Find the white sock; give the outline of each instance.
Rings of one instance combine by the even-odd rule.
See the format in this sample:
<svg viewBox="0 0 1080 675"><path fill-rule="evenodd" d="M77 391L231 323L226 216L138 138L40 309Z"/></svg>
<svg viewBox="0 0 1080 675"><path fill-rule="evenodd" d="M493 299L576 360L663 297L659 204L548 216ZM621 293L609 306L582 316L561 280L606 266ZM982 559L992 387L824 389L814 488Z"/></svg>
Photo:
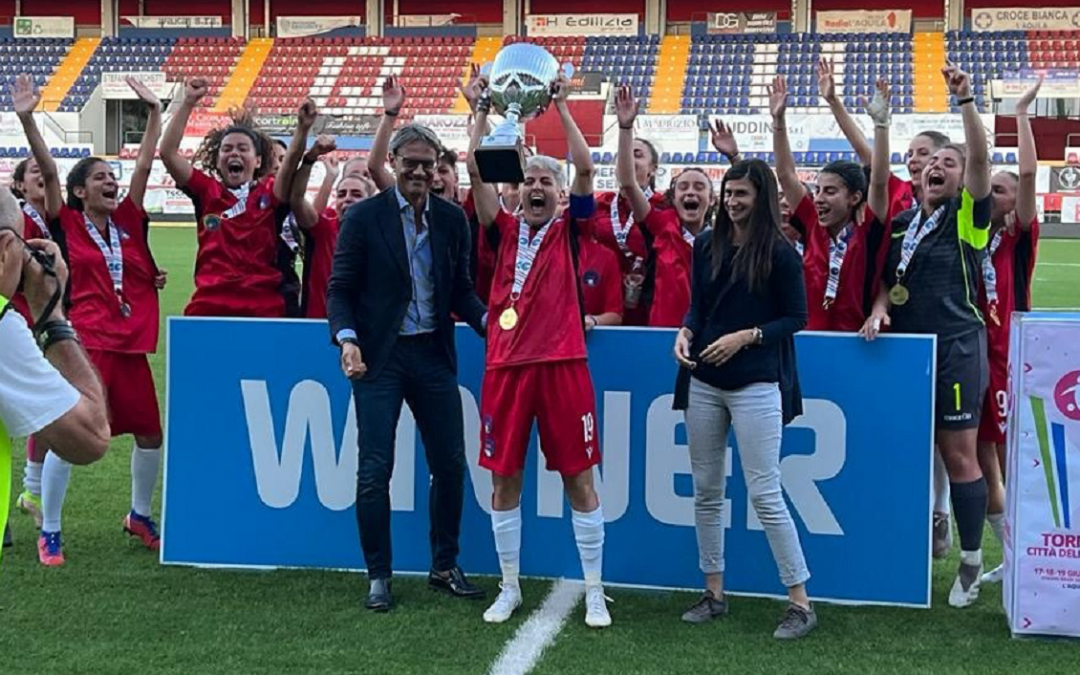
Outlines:
<svg viewBox="0 0 1080 675"><path fill-rule="evenodd" d="M598 584L601 582L604 536L604 521L602 509L599 505L594 511L586 513L572 510L572 521L576 542L581 560L586 585Z"/></svg>
<svg viewBox="0 0 1080 675"><path fill-rule="evenodd" d="M36 496L40 497L41 493L42 473L43 463L39 462L35 462L28 459L24 466L24 470L23 485L25 490Z"/></svg>
<svg viewBox="0 0 1080 675"><path fill-rule="evenodd" d="M41 481L42 485L42 505L43 517L42 532L61 532L61 515L72 468L71 464L60 458L54 453L50 452L46 457L43 465Z"/></svg>
<svg viewBox="0 0 1080 675"><path fill-rule="evenodd" d="M933 477L934 491L933 500L934 498L933 512L947 515L951 513L950 494L950 481L947 470L940 452L935 445L934 454L934 473Z"/></svg>
<svg viewBox="0 0 1080 675"><path fill-rule="evenodd" d="M994 534L1000 543L1004 544L1004 525L1005 513L998 513L996 514L988 514L987 519Z"/></svg>
<svg viewBox="0 0 1080 675"><path fill-rule="evenodd" d="M158 476L161 459L161 448L145 449L140 447L136 444L133 448L131 459L132 498L132 510L140 516L149 517L151 513L151 503Z"/></svg>
<svg viewBox="0 0 1080 675"><path fill-rule="evenodd" d="M961 550L960 557L961 562L968 565L977 566L982 566L982 551L980 549L975 551L965 551Z"/></svg>
<svg viewBox="0 0 1080 675"><path fill-rule="evenodd" d="M504 585L519 587L519 580L521 541L521 511L520 506L508 511L501 511L493 510L491 516L496 550L499 557Z"/></svg>

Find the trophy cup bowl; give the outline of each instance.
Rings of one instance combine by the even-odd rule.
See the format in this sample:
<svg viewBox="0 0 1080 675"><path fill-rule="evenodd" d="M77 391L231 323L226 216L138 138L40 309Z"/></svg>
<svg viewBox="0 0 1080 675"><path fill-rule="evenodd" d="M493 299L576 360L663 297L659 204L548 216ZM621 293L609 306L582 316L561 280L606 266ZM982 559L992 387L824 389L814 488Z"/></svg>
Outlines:
<svg viewBox="0 0 1080 675"><path fill-rule="evenodd" d="M518 43L502 48L488 71L490 98L493 110L505 118L481 143L474 154L482 180L486 183L521 183L524 179L523 139L518 124L537 116L545 110L552 98L552 85L560 75L560 66L554 57L542 47L528 43ZM568 64L561 69L569 75L573 68Z"/></svg>

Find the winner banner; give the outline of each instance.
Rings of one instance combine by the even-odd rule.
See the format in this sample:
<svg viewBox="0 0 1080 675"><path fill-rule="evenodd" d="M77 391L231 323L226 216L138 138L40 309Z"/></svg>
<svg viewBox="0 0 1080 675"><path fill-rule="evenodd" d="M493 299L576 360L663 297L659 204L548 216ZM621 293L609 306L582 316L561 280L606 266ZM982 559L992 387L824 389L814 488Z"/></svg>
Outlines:
<svg viewBox="0 0 1080 675"><path fill-rule="evenodd" d="M363 568L355 517L357 431L351 387L340 373L338 350L329 344L326 322L172 318L168 321L167 436L162 562L209 566ZM796 337L805 413L785 429L781 466L784 488L812 573L807 589L816 599L926 607L930 601L930 512L934 339L894 335L869 344L854 335L810 334ZM607 522L603 579L610 584L665 588L701 588L693 521L693 493L683 413L671 410L676 367L671 357L672 329L624 329L592 330L587 340L596 392L603 459L597 484ZM468 469L459 563L471 574L499 573L490 524L491 475L479 466L479 396L485 345L470 329L458 327L457 343ZM545 470L534 437L528 460L522 504L524 541L522 573L533 577L582 577L560 478ZM398 427L391 496L395 572L427 573L430 563L428 536L428 474L413 417L405 406ZM726 519L727 589L735 594L784 595L765 535L749 503L737 453L729 453ZM881 561L890 569L883 583Z"/></svg>

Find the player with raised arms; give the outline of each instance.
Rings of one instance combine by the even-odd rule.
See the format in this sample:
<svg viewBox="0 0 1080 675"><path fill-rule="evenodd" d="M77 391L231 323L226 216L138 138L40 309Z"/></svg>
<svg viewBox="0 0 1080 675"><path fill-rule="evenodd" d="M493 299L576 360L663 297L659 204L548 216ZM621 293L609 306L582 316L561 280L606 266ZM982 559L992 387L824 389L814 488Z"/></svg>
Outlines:
<svg viewBox="0 0 1080 675"><path fill-rule="evenodd" d="M559 472L572 508L572 523L586 584L586 624L594 628L611 625L601 580L604 533L603 512L594 485L593 469L600 461L595 397L587 360L576 264L576 240L582 227L587 227L594 210L593 181L595 171L586 142L568 109L569 80L563 75L553 84L553 102L562 122L576 171L567 212L558 214L559 193L566 181L560 165L551 157L535 156L527 159L521 193L523 208L518 216L501 209L495 186L482 183L475 154L487 123L488 97L481 97L471 135L468 164L479 223L498 237L497 262L488 310L486 366L481 395L481 466L493 471L492 526L502 574L501 593L484 614L484 620L495 624L507 621L523 600L519 580L522 523L520 502L525 459L534 420L538 423L541 444L548 469Z"/></svg>
<svg viewBox="0 0 1080 675"><path fill-rule="evenodd" d="M655 327L679 327L690 304L690 282L693 240L706 226L713 199L713 185L708 175L701 169L689 168L682 171L673 181L666 198L673 208L656 208L637 181L634 162L634 125L639 106L630 87L622 85L616 95L616 110L619 127L619 149L616 172L621 191L628 196L634 220L643 234L649 261L646 265L648 273L643 294L649 305L648 325Z"/></svg>
<svg viewBox="0 0 1080 675"><path fill-rule="evenodd" d="M24 74L18 76L12 91L13 107L23 129L31 155L17 164L12 175L12 193L18 200L24 214L26 239L55 239L66 258L66 246L61 228L51 228L49 223L59 212L63 202L57 166L33 117L33 113L40 103L40 95L31 77ZM31 515L38 530L42 524L41 487L43 463L47 450L39 447L32 436L27 441L27 460L24 466L23 491L17 499L17 505L22 512ZM20 312L29 325L33 326L38 317L31 317L25 298L20 293L11 299L13 308Z"/></svg>
<svg viewBox="0 0 1080 675"><path fill-rule="evenodd" d="M273 162L273 142L254 125L247 114L234 113L231 125L208 133L195 158L203 170L197 169L180 152L180 145L190 113L209 88L205 79L197 78L186 82L184 95L164 135L160 150L161 160L179 188L192 199L196 215L198 239L195 267L195 290L184 314L198 316L243 316L275 318L298 315L299 283L292 265L294 255L281 235L289 212L288 201L292 178L304 148L293 140L274 180L268 174ZM310 129L317 113L314 104L307 100L298 111L298 126Z"/></svg>
<svg viewBox="0 0 1080 675"><path fill-rule="evenodd" d="M796 205L790 222L794 228L801 229L808 312L807 330L856 332L863 326L880 284L880 274L888 244L885 224L889 207L888 183L889 171L889 88L887 82L879 81L876 94L869 109L875 124L875 139L870 186L860 164L848 161L829 162L818 175L816 194L811 195L799 180L786 126L787 89L783 76L777 76L770 90L770 103L773 120L773 136L777 176L784 195Z"/></svg>
<svg viewBox="0 0 1080 675"><path fill-rule="evenodd" d="M157 526L151 516L151 503L161 461L162 429L155 385L147 356L157 350L160 315L158 292L166 282L156 265L148 243L149 219L142 205L161 129L161 102L142 82L129 77L126 81L148 108L147 123L127 196L121 200L117 178L108 162L96 157L81 159L67 176L67 202L58 212L50 228L62 230L67 244L71 287L70 318L99 374L108 401L112 437L133 433L135 442L131 459L131 511L123 518L123 529L153 552L159 549ZM49 567L65 564L61 534L61 516L72 465L50 452L45 459L42 475L42 530L38 545L39 562ZM38 156L40 166L47 157Z"/></svg>
<svg viewBox="0 0 1080 675"><path fill-rule="evenodd" d="M981 542L987 507L987 484L977 457L977 430L988 384L987 341L985 322L978 307L981 261L988 243L993 205L990 181L986 133L974 104L970 76L949 62L941 71L961 111L965 133L965 147L950 145L935 152L923 170L920 206L898 215L891 224L891 245L884 271L884 284L861 332L871 341L887 325L902 333L933 334L937 335L935 437L950 477L951 500L961 541L960 567L948 598L951 607L968 607L978 599L982 564Z"/></svg>
<svg viewBox="0 0 1080 675"><path fill-rule="evenodd" d="M996 538L1004 545L1005 493L1003 471L1006 461L1007 397L1009 340L1013 311L1031 311L1030 295L1039 234L1036 197L1037 152L1028 110L1038 95L1042 82L1041 78L1016 101L1015 110L1017 125L1019 174L1001 170L991 178L993 208L987 256L982 262L983 282L980 306L987 320L987 334L990 379L978 433L979 462L987 481L988 493L987 519ZM1000 582L1004 567L1000 565L984 575L982 581L990 583Z"/></svg>
<svg viewBox="0 0 1080 675"><path fill-rule="evenodd" d="M332 267L333 257L341 219L350 206L371 196L373 185L358 175L345 176L336 184L334 207L318 212L306 198L308 181L315 162L330 155L336 148L334 138L321 134L303 157L292 186L290 204L302 233L304 245L304 272L301 300L301 315L307 318L318 319L327 317L326 294ZM328 168L327 175L332 175Z"/></svg>

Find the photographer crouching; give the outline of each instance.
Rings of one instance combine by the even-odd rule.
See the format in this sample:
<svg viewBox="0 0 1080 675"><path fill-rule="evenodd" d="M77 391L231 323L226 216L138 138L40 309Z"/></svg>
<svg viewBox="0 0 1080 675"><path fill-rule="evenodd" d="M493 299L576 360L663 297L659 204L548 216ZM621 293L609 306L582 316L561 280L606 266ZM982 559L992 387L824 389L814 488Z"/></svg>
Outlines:
<svg viewBox="0 0 1080 675"><path fill-rule="evenodd" d="M105 399L101 385L71 324L65 319L62 300L68 272L57 245L52 241L23 239L24 217L21 209L9 190L0 187L0 525L6 527L10 499L12 439L35 434L39 442L62 458L74 464L89 464L104 456L110 440L110 429ZM11 310L10 299L20 292L25 295L34 323L32 327L16 312Z"/></svg>

